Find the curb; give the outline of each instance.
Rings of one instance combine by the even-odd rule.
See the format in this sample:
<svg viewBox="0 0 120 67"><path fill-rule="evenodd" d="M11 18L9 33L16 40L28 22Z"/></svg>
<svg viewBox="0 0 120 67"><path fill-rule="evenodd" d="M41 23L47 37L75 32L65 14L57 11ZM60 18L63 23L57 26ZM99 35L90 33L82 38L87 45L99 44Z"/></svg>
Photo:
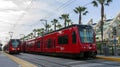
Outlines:
<svg viewBox="0 0 120 67"><path fill-rule="evenodd" d="M20 66L25 67L37 67L37 66L31 63L24 60L18 58L9 54L5 53L4 54L12 60L20 65Z"/></svg>
<svg viewBox="0 0 120 67"><path fill-rule="evenodd" d="M97 59L100 59L113 61L120 62L120 58L115 57L111 57L107 56L109 57L105 56L96 56Z"/></svg>

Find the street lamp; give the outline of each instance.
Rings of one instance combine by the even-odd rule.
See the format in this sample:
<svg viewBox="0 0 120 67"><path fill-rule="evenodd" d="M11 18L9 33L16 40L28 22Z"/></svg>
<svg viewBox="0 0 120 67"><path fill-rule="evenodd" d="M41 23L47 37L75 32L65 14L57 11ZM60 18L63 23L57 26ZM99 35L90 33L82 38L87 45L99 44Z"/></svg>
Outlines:
<svg viewBox="0 0 120 67"><path fill-rule="evenodd" d="M12 39L13 33L14 32L9 32L10 38L11 39Z"/></svg>
<svg viewBox="0 0 120 67"><path fill-rule="evenodd" d="M40 21L45 21L45 24L43 22L44 27L45 26L46 30L45 30L47 33L47 20L45 19L40 19Z"/></svg>

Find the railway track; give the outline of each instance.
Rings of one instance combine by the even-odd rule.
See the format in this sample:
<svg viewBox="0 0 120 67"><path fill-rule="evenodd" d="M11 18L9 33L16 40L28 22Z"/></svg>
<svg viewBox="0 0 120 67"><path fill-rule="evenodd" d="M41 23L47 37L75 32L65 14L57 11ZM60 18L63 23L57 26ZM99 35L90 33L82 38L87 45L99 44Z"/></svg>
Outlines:
<svg viewBox="0 0 120 67"><path fill-rule="evenodd" d="M22 53L19 55L14 55L20 58L28 61L32 63L33 63L39 67L120 67L120 63L111 61L108 61L96 59L82 60L74 60L72 59L58 58L46 56L36 55L30 54Z"/></svg>
<svg viewBox="0 0 120 67"><path fill-rule="evenodd" d="M42 67L72 67L70 65L58 63L56 62L45 59L42 59L38 57L34 57L26 54L22 54L25 56L17 55L16 56L20 58L25 59L28 61L33 60L30 62L32 62Z"/></svg>

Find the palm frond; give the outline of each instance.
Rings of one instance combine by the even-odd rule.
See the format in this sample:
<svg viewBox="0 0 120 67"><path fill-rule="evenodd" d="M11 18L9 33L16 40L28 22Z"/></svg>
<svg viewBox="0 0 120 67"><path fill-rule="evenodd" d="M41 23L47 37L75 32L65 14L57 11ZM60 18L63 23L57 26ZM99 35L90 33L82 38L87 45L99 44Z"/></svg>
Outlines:
<svg viewBox="0 0 120 67"><path fill-rule="evenodd" d="M82 14L85 15L89 12L87 11L86 11Z"/></svg>
<svg viewBox="0 0 120 67"><path fill-rule="evenodd" d="M98 3L94 0L95 1L92 1L93 6L98 7Z"/></svg>
<svg viewBox="0 0 120 67"><path fill-rule="evenodd" d="M62 17L59 17L59 19L62 19Z"/></svg>
<svg viewBox="0 0 120 67"><path fill-rule="evenodd" d="M75 8L74 11L75 13L79 13L78 12Z"/></svg>
<svg viewBox="0 0 120 67"><path fill-rule="evenodd" d="M112 2L112 0L106 0L108 1L104 4L108 6L109 6L110 2Z"/></svg>

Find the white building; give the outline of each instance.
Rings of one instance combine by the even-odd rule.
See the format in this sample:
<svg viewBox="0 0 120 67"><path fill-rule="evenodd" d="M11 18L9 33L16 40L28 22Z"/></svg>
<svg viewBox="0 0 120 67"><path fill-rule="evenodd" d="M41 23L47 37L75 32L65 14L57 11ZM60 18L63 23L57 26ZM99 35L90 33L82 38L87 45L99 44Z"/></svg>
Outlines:
<svg viewBox="0 0 120 67"><path fill-rule="evenodd" d="M111 19L107 19L106 21L106 17L104 17L104 21L103 32L103 39L105 40L110 39L108 40L113 40L113 36L114 38L113 33L113 27L116 27L117 31L117 36L116 34L117 39L120 39L120 13L118 13L118 14L115 18ZM99 38L96 40L101 40L101 34L100 25L100 21L96 24L92 24L93 28L94 28L96 33L96 37ZM89 21L89 23L90 23L90 22Z"/></svg>

